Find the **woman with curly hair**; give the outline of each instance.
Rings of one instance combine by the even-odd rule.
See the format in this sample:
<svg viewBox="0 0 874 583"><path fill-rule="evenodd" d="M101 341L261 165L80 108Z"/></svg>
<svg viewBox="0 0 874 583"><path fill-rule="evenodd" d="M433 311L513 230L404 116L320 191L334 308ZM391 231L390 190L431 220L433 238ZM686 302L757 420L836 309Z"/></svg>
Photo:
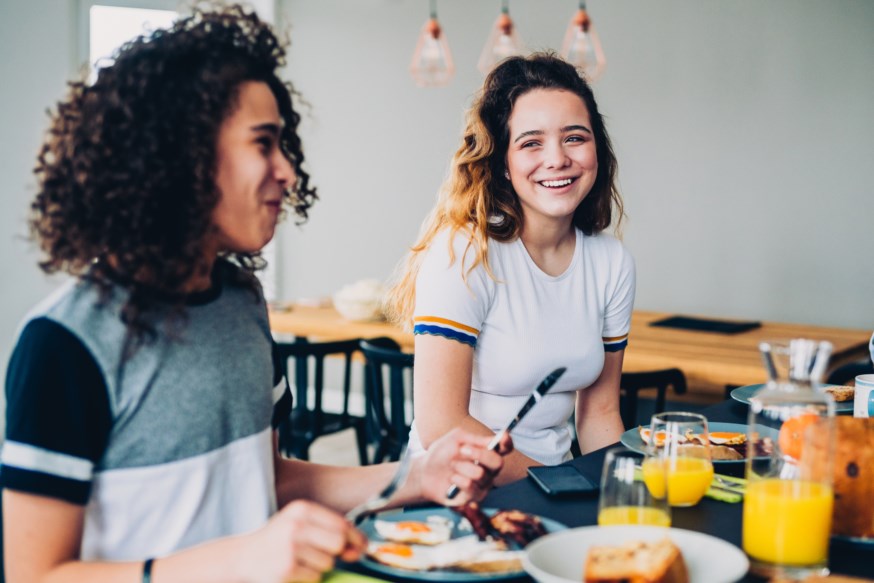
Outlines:
<svg viewBox="0 0 874 583"><path fill-rule="evenodd" d="M303 164L292 89L276 75L285 62L285 51L267 25L238 6L196 12L171 26L125 44L92 85L74 82L54 117L36 169L39 189L32 207L32 229L47 257L42 267L77 276L27 316L8 367L6 440L1 454L6 571L9 583L48 581L253 581L264 582L317 581L338 557L354 561L364 549L365 537L340 515L385 486L397 464L339 469L279 457L273 431L290 410L292 397L275 361L264 299L254 273L284 207L289 207L303 220L316 195ZM462 489L459 503L482 497L502 463L500 455L484 448L489 440L457 430L415 463L395 501L398 505L425 499L446 503L445 492L453 482Z"/></svg>
<svg viewBox="0 0 874 583"><path fill-rule="evenodd" d="M413 328L415 335L414 421L409 444L416 449L428 448L452 427L461 426L482 435L491 435L511 419L543 376L561 365L569 370L514 430L515 451L506 460L499 482L525 477L527 466L558 463L569 458L572 436L567 420L574 414L582 452L591 451L617 441L623 429L619 413L619 384L634 295L635 273L632 257L605 229L622 216L622 203L615 184L617 161L591 89L573 67L550 53L506 59L487 76L482 90L469 111L463 137L438 202L401 270L388 302L393 319Z"/></svg>

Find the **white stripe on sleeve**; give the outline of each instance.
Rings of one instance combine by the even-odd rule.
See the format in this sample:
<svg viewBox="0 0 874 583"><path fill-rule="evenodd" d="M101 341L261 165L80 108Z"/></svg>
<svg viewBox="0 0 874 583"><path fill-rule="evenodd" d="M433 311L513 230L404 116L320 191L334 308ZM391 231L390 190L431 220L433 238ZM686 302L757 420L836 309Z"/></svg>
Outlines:
<svg viewBox="0 0 874 583"><path fill-rule="evenodd" d="M3 446L1 459L3 465L32 471L36 471L60 477L84 481L92 480L94 464L86 459L57 452L27 444L11 441L6 441Z"/></svg>

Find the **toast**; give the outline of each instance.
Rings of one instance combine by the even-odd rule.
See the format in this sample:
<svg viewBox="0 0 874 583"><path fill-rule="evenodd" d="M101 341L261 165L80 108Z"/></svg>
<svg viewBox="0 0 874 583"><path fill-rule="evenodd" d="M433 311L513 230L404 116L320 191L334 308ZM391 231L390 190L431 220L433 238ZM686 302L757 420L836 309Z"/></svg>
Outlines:
<svg viewBox="0 0 874 583"><path fill-rule="evenodd" d="M850 386L831 386L824 388L825 392L831 394L836 402L843 402L853 400L855 392L854 387Z"/></svg>
<svg viewBox="0 0 874 583"><path fill-rule="evenodd" d="M589 549L584 568L583 583L689 583L688 573L680 550L667 536L665 538L654 542L630 541L618 546L594 546Z"/></svg>

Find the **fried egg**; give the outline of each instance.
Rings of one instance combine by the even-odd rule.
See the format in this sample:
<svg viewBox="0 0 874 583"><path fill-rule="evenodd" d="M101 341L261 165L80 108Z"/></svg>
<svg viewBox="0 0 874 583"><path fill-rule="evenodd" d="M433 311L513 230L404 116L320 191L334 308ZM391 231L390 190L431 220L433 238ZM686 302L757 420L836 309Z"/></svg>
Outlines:
<svg viewBox="0 0 874 583"><path fill-rule="evenodd" d="M717 445L738 445L746 442L746 434L737 432L709 432L709 438L710 442Z"/></svg>
<svg viewBox="0 0 874 583"><path fill-rule="evenodd" d="M644 444L650 445L652 437L653 438L651 429L647 427L639 426L639 435ZM657 431L654 437L654 440L656 447L661 447L664 445L667 433L663 431ZM687 439L683 436L677 435L677 443L684 443Z"/></svg>
<svg viewBox="0 0 874 583"><path fill-rule="evenodd" d="M428 518L426 522L418 521L398 521L376 520L373 525L377 533L387 541L398 543L411 543L423 545L438 545L449 540L451 535L451 527L449 521L442 517L433 516Z"/></svg>
<svg viewBox="0 0 874 583"><path fill-rule="evenodd" d="M497 549L497 543L490 541L479 541L475 535L445 542L435 546L428 546L380 541L371 541L368 546L367 555L376 561L386 565L407 570L422 571L444 568L459 564L474 561L477 557Z"/></svg>

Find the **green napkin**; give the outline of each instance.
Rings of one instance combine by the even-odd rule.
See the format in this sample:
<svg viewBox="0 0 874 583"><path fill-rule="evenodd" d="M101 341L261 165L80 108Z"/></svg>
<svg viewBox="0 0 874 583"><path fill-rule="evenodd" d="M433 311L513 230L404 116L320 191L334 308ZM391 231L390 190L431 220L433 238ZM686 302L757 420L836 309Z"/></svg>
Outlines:
<svg viewBox="0 0 874 583"><path fill-rule="evenodd" d="M322 583L385 583L386 580L363 575L338 569L335 569L325 575L322 580Z"/></svg>

